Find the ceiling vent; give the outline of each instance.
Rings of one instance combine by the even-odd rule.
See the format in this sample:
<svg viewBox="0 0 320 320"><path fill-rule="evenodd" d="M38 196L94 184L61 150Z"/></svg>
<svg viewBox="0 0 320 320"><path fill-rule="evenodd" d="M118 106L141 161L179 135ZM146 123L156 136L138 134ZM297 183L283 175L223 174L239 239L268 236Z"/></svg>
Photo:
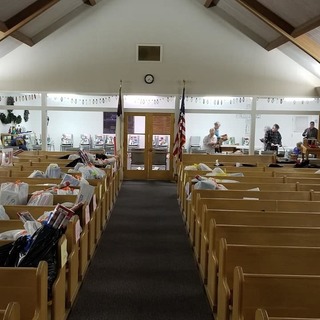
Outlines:
<svg viewBox="0 0 320 320"><path fill-rule="evenodd" d="M162 46L160 45L137 45L137 61L146 61L161 62L162 60Z"/></svg>

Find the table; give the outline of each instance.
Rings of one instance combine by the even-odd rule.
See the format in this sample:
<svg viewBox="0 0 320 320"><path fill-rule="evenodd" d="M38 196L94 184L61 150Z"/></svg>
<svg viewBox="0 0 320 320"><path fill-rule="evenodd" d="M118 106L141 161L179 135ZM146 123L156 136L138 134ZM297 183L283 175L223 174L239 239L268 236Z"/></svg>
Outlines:
<svg viewBox="0 0 320 320"><path fill-rule="evenodd" d="M222 144L221 147L221 152L232 153L236 152L238 150L242 150L240 151L247 150L249 149L249 146L240 145Z"/></svg>

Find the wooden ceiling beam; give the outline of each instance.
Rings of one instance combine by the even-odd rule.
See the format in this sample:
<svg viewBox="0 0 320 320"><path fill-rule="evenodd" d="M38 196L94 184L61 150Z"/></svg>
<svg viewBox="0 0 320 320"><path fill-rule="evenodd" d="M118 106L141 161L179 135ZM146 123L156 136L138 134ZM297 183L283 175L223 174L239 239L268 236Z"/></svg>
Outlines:
<svg viewBox="0 0 320 320"><path fill-rule="evenodd" d="M254 0L235 0L240 4L272 28L290 41L317 61L320 62L320 46L309 38L308 36L304 35L298 36L300 37L294 38L290 33L294 31L288 32L272 20L271 21L270 16L263 15L265 14L256 9L256 8L262 4L251 6L252 3L258 3Z"/></svg>
<svg viewBox="0 0 320 320"><path fill-rule="evenodd" d="M83 0L84 3L88 5L92 6L96 5L96 1L94 0Z"/></svg>
<svg viewBox="0 0 320 320"><path fill-rule="evenodd" d="M216 6L218 4L219 0L206 0L204 4L204 5L206 8L210 8Z"/></svg>
<svg viewBox="0 0 320 320"><path fill-rule="evenodd" d="M315 18L309 20L295 29L291 34L293 37L297 37L310 31L319 27L320 25L320 15L316 17L313 17Z"/></svg>
<svg viewBox="0 0 320 320"><path fill-rule="evenodd" d="M35 18L55 4L61 0L38 0L33 3L10 18L6 21L5 20L5 25L7 29L7 31L1 31L0 34L0 41L11 35L11 34L19 29Z"/></svg>
<svg viewBox="0 0 320 320"><path fill-rule="evenodd" d="M256 0L242 0L238 2L247 7L250 7L250 11L253 11L264 17L274 24L275 25L276 25L287 33L290 34L294 31L294 27L286 21L269 9Z"/></svg>
<svg viewBox="0 0 320 320"><path fill-rule="evenodd" d="M29 37L28 37L22 33L18 31L16 31L12 33L11 36L12 37L21 42L29 46L33 46L35 44L33 40ZM2 32L6 32L8 29L6 25L3 21L0 21L0 31Z"/></svg>
<svg viewBox="0 0 320 320"><path fill-rule="evenodd" d="M11 36L12 37L21 42L31 47L35 44L35 43L32 38L29 37L25 35L25 34L18 31L16 31L12 33Z"/></svg>
<svg viewBox="0 0 320 320"><path fill-rule="evenodd" d="M264 48L268 51L270 51L277 48L282 45L288 42L289 41L286 37L282 36L279 37L272 41L267 44Z"/></svg>
<svg viewBox="0 0 320 320"><path fill-rule="evenodd" d="M294 29L292 33L291 32L291 36L295 38L300 36L320 26L320 16L318 16L311 19L309 20L303 24ZM274 49L284 44L289 41L287 37L281 36L276 39L275 40L270 42L265 48L265 49L269 51Z"/></svg>

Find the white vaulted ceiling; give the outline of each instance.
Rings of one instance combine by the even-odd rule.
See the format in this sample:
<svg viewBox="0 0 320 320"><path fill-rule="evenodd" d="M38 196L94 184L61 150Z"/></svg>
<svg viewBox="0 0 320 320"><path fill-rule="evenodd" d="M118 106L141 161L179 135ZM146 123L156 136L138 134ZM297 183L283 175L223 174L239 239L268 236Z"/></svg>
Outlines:
<svg viewBox="0 0 320 320"><path fill-rule="evenodd" d="M97 0L17 0L0 0L0 58L9 53L22 43L31 47L56 30L84 10L89 9L99 1Z"/></svg>
<svg viewBox="0 0 320 320"><path fill-rule="evenodd" d="M320 47L320 0L198 0L209 10L216 13L250 38L268 51L276 49L280 50L301 65L319 77Z"/></svg>
<svg viewBox="0 0 320 320"><path fill-rule="evenodd" d="M319 64L320 60L320 0L194 0L201 3L214 14L218 15L258 44L268 51L278 49L320 78ZM22 44L27 45L31 47L65 24L84 10L88 10L100 0L0 0L0 59Z"/></svg>

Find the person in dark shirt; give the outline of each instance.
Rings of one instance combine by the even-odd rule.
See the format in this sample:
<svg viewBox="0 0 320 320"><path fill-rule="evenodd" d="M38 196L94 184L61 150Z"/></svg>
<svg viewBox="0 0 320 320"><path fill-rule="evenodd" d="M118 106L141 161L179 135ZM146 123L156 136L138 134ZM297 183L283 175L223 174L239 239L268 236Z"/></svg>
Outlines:
<svg viewBox="0 0 320 320"><path fill-rule="evenodd" d="M318 130L319 129L315 128L315 122L311 120L310 125L308 128L306 128L302 134L303 137L309 140L310 139L318 139Z"/></svg>
<svg viewBox="0 0 320 320"><path fill-rule="evenodd" d="M271 129L266 131L264 140L266 144L266 150L278 151L278 148L282 146L282 137L279 131L279 127L280 128L278 124L274 124L272 128Z"/></svg>

